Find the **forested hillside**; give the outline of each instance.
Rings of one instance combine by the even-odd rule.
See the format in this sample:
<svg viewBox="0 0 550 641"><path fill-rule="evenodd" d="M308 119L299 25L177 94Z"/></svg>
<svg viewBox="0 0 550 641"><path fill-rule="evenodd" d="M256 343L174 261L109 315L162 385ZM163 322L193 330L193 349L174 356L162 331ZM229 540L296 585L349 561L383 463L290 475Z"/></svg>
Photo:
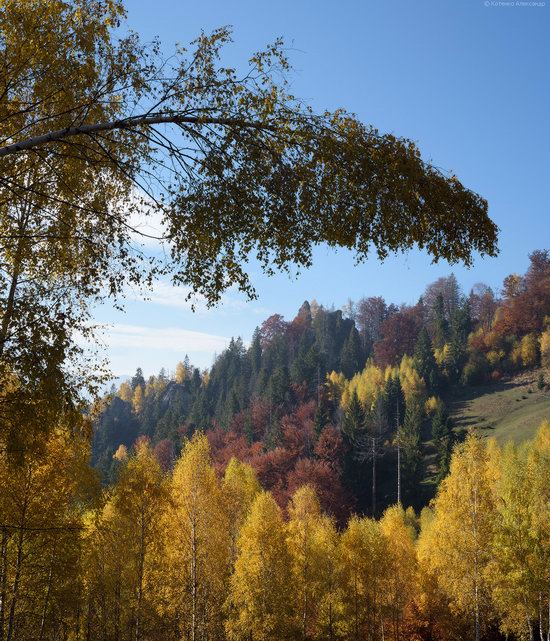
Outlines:
<svg viewBox="0 0 550 641"><path fill-rule="evenodd" d="M508 275L498 293L482 283L465 293L453 275L430 283L416 305L397 305L377 296L349 302L343 310L328 309L314 302L304 302L294 319L287 321L277 313L263 322L246 347L241 338L234 339L209 371L201 371L184 358L171 374L163 371L145 381L141 370L94 406L93 460L107 482L115 480L120 462L139 437L148 438L163 469L170 469L185 440L199 430L207 433L216 467L222 471L233 456L252 464L263 487L271 491L282 506L304 482L315 486L324 509L342 519L354 510L376 515L398 499L419 509L433 493L436 482L447 474L452 447L476 421L451 421L448 411L471 390L497 384L520 372L542 366L529 390L534 398L543 395L550 378L543 368L550 366L550 252L533 251L526 275Z"/></svg>

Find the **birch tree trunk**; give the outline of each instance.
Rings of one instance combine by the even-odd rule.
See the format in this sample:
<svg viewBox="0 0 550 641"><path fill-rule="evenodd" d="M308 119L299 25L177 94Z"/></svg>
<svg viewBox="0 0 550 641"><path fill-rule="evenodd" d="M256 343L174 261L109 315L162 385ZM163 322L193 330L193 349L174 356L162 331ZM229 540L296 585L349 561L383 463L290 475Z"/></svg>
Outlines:
<svg viewBox="0 0 550 641"><path fill-rule="evenodd" d="M48 572L48 578L46 592L43 605L41 618L39 635L38 637L39 641L43 641L46 624L47 614L51 593L52 587L53 573L53 569L55 561L56 549L56 543L55 539L52 545L52 550L50 562Z"/></svg>
<svg viewBox="0 0 550 641"><path fill-rule="evenodd" d="M197 592L198 588L197 567L197 540L195 519L194 516L192 520L191 543L191 605L192 609L191 614L191 641L197 641L197 637L196 633L197 627Z"/></svg>
<svg viewBox="0 0 550 641"><path fill-rule="evenodd" d="M6 641L11 641L15 639L15 618L16 610L19 594L19 590L23 561L23 552L25 540L25 533L29 496L32 474L32 468L29 466L25 483L24 496L20 519L18 524L19 528L17 538L17 551L14 578L11 591L11 598Z"/></svg>
<svg viewBox="0 0 550 641"><path fill-rule="evenodd" d="M140 641L141 633L141 614L143 595L143 580L144 576L145 554L145 515L142 507L140 523L140 544L138 563L138 576L137 597L136 610L135 633L135 641Z"/></svg>
<svg viewBox="0 0 550 641"><path fill-rule="evenodd" d="M372 517L376 519L376 459L375 440L373 436L372 443Z"/></svg>
<svg viewBox="0 0 550 641"><path fill-rule="evenodd" d="M7 596L8 568L8 543L9 537L7 528L3 527L0 545L0 641L4 641L4 629L5 611Z"/></svg>

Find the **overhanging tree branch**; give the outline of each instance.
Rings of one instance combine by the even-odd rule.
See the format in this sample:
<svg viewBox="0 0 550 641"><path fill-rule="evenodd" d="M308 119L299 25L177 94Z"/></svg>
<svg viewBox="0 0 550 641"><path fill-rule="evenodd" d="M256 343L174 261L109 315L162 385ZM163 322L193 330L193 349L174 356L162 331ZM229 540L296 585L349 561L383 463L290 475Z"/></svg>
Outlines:
<svg viewBox="0 0 550 641"><path fill-rule="evenodd" d="M96 133L117 130L128 130L138 127L148 127L159 124L218 125L222 126L255 129L263 131L275 131L276 127L268 123L251 121L235 118L225 118L205 116L186 116L175 114L145 114L106 122L85 124L78 126L68 127L40 135L34 136L0 148L0 157L8 156L76 136L89 135Z"/></svg>

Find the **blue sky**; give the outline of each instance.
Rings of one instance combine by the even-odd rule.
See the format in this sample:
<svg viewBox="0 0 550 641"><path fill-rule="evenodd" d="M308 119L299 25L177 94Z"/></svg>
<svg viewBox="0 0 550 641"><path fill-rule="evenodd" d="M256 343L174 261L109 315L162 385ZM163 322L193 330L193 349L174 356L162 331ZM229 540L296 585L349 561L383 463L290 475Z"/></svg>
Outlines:
<svg viewBox="0 0 550 641"><path fill-rule="evenodd" d="M550 247L550 171L549 136L550 1L544 6L523 6L519 3L478 0L342 0L338 3L321 0L279 0L275 2L240 0L193 3L180 0L126 0L128 25L148 40L158 34L168 52L172 43L189 43L203 28L206 32L223 25L233 25L235 42L227 49L226 64L243 65L251 54L281 35L286 39L295 70L292 76L293 92L318 109L344 107L381 130L416 140L425 158L446 169L454 171L465 184L488 199L491 216L500 227L500 256L492 259L478 259L470 270L444 264L432 265L429 256L416 252L356 266L350 252L317 249L314 266L295 280L282 275L269 279L254 271L253 279L260 298L249 303L235 292L229 292L220 308L192 313L183 297L163 282L152 292L150 301L129 300L124 314L105 307L95 310L96 320L113 325L104 335L114 373L130 374L140 365L148 375L164 367L171 370L186 352L197 366L208 367L232 335L249 339L256 325L276 311L291 319L305 298L336 307L365 295L382 295L393 302L415 302L428 282L453 271L466 290L479 280L497 288L508 273L525 271L530 250Z"/></svg>

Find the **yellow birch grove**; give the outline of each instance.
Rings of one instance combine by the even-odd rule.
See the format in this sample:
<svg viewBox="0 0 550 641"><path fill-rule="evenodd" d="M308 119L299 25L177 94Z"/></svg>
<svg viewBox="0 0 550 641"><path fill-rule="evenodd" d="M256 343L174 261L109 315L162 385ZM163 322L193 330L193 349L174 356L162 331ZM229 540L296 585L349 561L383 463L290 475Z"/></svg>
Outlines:
<svg viewBox="0 0 550 641"><path fill-rule="evenodd" d="M316 638L331 641L343 638L343 589L340 558L340 536L333 519L323 514L318 524L315 534L315 542L318 553L318 566L316 570L320 585L320 591L317 604Z"/></svg>
<svg viewBox="0 0 550 641"><path fill-rule="evenodd" d="M534 639L537 628L541 639L550 633L550 425L547 421L541 427L533 443L518 447L511 443L505 448L501 458L500 473L495 489L497 514L493 554L488 573L491 581L493 599L504 631L519 638Z"/></svg>
<svg viewBox="0 0 550 641"><path fill-rule="evenodd" d="M284 512L270 493L262 490L252 466L233 458L219 477L212 464L208 439L199 432L185 445L172 473L163 472L148 441L141 438L120 461L117 481L101 491L89 464L89 439L53 429L32 455L21 460L0 453L0 641L387 641L548 640L550 599L550 424L545 422L532 442L503 447L472 435L454 449L449 476L442 481L434 501L418 517L398 504L387 509L379 521L355 515L340 530L333 519L322 512L315 490L307 484L297 489Z"/></svg>
<svg viewBox="0 0 550 641"><path fill-rule="evenodd" d="M396 505L387 509L380 522L380 529L386 544L386 563L385 584L383 590L385 606L384 608L386 624L390 638L397 639L404 638L404 620L407 616L415 594L417 565L414 545L415 541L415 531L410 521L409 515L407 515L401 505Z"/></svg>
<svg viewBox="0 0 550 641"><path fill-rule="evenodd" d="M344 623L344 638L356 641L364 639L375 639L382 638L383 630L383 591L382 587L387 573L386 545L378 524L374 519L366 518L352 517L342 535L341 544L341 554L343 589Z"/></svg>

